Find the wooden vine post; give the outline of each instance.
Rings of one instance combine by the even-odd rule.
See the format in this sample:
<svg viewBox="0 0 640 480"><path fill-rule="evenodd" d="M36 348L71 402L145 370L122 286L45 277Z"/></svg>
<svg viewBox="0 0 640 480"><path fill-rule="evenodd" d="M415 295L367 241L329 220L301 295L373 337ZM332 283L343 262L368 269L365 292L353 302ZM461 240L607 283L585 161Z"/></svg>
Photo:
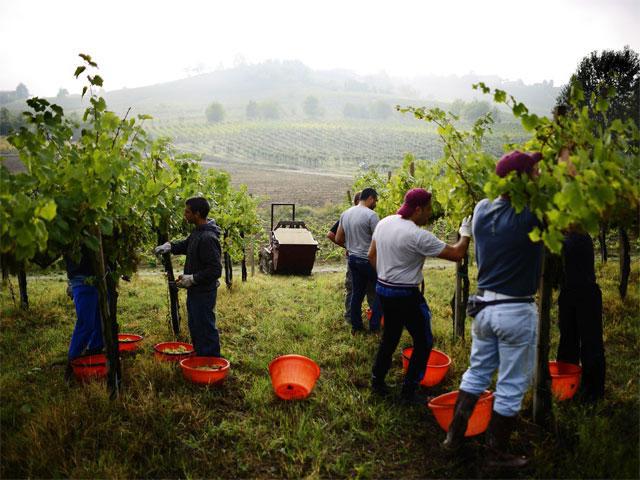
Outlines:
<svg viewBox="0 0 640 480"><path fill-rule="evenodd" d="M24 310L28 310L29 306L29 302L27 286L27 278L25 268L23 264L19 270L17 274L19 288L20 302L20 307Z"/></svg>
<svg viewBox="0 0 640 480"><path fill-rule="evenodd" d="M553 254L545 248L542 261L542 271L539 288L539 304L538 333L536 349L536 364L534 374L533 421L540 425L546 425L551 418L552 413L551 392L551 380L548 365L550 346L551 314L551 310L553 286L557 279L560 262L559 257Z"/></svg>
<svg viewBox="0 0 640 480"><path fill-rule="evenodd" d="M97 252L92 252L91 257L92 263L96 277L96 287L98 291L98 299L102 331L107 360L107 385L112 399L116 398L119 394L121 383L121 367L119 358L118 337L118 325L115 317L113 314L116 306L115 297L110 301L108 292L107 281L107 274L104 259L104 253L102 243L102 235L99 227L95 226L92 233L98 241L99 248ZM113 285L116 283L111 279Z"/></svg>
<svg viewBox="0 0 640 480"><path fill-rule="evenodd" d="M628 233L624 227L619 227L619 258L620 274L619 293L622 300L626 298L631 267L630 254L630 243Z"/></svg>
<svg viewBox="0 0 640 480"><path fill-rule="evenodd" d="M171 324L172 330L175 336L178 337L180 333L180 315L178 291L178 287L176 286L174 273L170 253L162 254L162 261L167 277L167 281L169 297L170 307ZM168 235L165 224L165 228L160 228L157 233L158 245L161 245L168 241Z"/></svg>

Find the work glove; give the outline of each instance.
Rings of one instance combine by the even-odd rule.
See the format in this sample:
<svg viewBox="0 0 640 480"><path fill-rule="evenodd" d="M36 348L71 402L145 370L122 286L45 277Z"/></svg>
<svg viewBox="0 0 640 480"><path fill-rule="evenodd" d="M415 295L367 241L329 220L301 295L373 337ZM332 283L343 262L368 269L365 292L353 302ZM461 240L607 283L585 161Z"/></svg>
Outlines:
<svg viewBox="0 0 640 480"><path fill-rule="evenodd" d="M162 254L170 253L171 249L171 245L170 242L165 242L165 243L156 247L155 246L154 252L159 255Z"/></svg>
<svg viewBox="0 0 640 480"><path fill-rule="evenodd" d="M459 233L461 237L470 237L472 236L471 231L471 221L472 217L468 216L462 220L459 230Z"/></svg>
<svg viewBox="0 0 640 480"><path fill-rule="evenodd" d="M189 274L185 275L180 275L176 282L176 285L181 288L188 288L196 284L195 283L195 282L192 274Z"/></svg>

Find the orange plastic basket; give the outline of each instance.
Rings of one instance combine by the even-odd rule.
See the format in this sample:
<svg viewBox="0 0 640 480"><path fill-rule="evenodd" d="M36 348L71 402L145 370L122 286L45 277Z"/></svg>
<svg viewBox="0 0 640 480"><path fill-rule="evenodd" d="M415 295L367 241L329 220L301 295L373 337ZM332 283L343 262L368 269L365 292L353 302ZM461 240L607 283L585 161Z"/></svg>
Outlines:
<svg viewBox="0 0 640 480"><path fill-rule="evenodd" d="M369 322L370 322L373 315L372 309L370 308L368 308L366 312L366 317ZM384 315L382 315L380 321L380 327L384 327Z"/></svg>
<svg viewBox="0 0 640 480"><path fill-rule="evenodd" d="M183 342L163 342L155 345L154 348L154 355L158 360L165 361L170 361L177 362L195 354L193 345ZM180 347L184 347L187 351L184 353L172 353L165 351L167 350L179 348Z"/></svg>
<svg viewBox="0 0 640 480"><path fill-rule="evenodd" d="M123 333L118 335L119 349L120 352L133 352L137 350L141 341L144 338L140 335Z"/></svg>
<svg viewBox="0 0 640 480"><path fill-rule="evenodd" d="M483 433L488 427L492 414L493 398L493 393L489 391L485 391L480 397L469 420L467 429L465 433L466 437L474 436ZM439 396L431 400L428 404L438 423L443 430L448 431L450 423L453 419L454 407L458 394L458 390Z"/></svg>
<svg viewBox="0 0 640 480"><path fill-rule="evenodd" d="M451 364L451 358L444 353L436 349L432 349L428 359L425 374L420 384L423 386L428 387L434 386L440 383L444 378ZM413 347L409 347L402 350L402 357L403 369L405 373L407 373L409 361L413 352Z"/></svg>
<svg viewBox="0 0 640 480"><path fill-rule="evenodd" d="M92 355L84 356L71 360L71 364L73 372L76 379L81 382L85 382L106 377L107 373L106 358L106 354L96 354Z"/></svg>
<svg viewBox="0 0 640 480"><path fill-rule="evenodd" d="M269 365L269 371L271 378L273 388L276 395L283 400L293 400L304 399L311 393L320 374L320 368L314 361L304 356L292 354L290 355L285 355L275 358Z"/></svg>
<svg viewBox="0 0 640 480"><path fill-rule="evenodd" d="M219 357L201 356L191 356L180 361L180 365L185 378L196 384L214 385L223 383L230 369L230 364L228 360ZM205 370L197 367L209 367L215 366L220 368L217 370Z"/></svg>
<svg viewBox="0 0 640 480"><path fill-rule="evenodd" d="M552 392L555 398L560 401L572 398L575 394L580 384L582 368L578 365L557 361L549 361L549 370L551 378L551 382Z"/></svg>

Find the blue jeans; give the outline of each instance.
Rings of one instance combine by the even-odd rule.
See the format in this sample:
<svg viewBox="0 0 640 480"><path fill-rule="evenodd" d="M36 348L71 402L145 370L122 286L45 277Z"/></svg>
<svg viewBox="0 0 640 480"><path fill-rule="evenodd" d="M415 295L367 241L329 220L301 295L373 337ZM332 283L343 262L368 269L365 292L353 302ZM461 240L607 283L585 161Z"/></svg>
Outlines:
<svg viewBox="0 0 640 480"><path fill-rule="evenodd" d="M472 325L472 341L470 366L463 376L460 389L472 394L478 395L488 388L491 382L493 373L498 369L498 376L493 409L501 415L511 417L516 415L520 410L523 397L531 382L535 361L538 311L535 303L512 303L485 307L474 319Z"/></svg>
<svg viewBox="0 0 640 480"><path fill-rule="evenodd" d="M345 289L346 293L345 298L345 315L344 313L345 322L350 325L351 323L351 308L352 286L352 275L349 266L347 257L347 268L345 278ZM375 286L375 282L368 282L367 287L366 296L369 307L371 308L375 301L376 295Z"/></svg>
<svg viewBox="0 0 640 480"><path fill-rule="evenodd" d="M351 271L352 281L351 312L351 325L353 330L363 330L362 313L362 303L366 293L368 285L377 281L377 276L376 272L371 265L368 260L350 255L348 261L348 266ZM369 327L371 331L376 331L380 329L381 310L380 303L376 295L374 295L373 305L370 305L372 312L372 316Z"/></svg>
<svg viewBox="0 0 640 480"><path fill-rule="evenodd" d="M80 356L88 349L95 350L103 349L103 342L100 313L98 302L98 291L95 286L84 284L85 277L75 277L70 280L77 319L71 339L68 352L68 359L71 360Z"/></svg>
<svg viewBox="0 0 640 480"><path fill-rule="evenodd" d="M216 327L216 319L214 311L217 297L217 289L209 291L199 292L187 291L187 301L188 325L195 352L199 356L209 356L220 357L220 350L219 333Z"/></svg>

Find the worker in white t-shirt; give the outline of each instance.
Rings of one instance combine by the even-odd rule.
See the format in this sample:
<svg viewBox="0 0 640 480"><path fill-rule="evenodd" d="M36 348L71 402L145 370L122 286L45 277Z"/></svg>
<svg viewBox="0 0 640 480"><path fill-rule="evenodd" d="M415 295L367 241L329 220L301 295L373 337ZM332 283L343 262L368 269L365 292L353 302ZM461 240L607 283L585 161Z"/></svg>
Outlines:
<svg viewBox="0 0 640 480"><path fill-rule="evenodd" d="M418 386L425 373L428 358L432 348L431 313L419 287L423 280L422 268L426 257L436 257L457 262L466 254L471 237L470 218L464 219L459 231L461 237L455 245L448 245L421 227L427 224L432 211L431 194L422 188L414 188L406 193L403 204L396 214L386 217L378 223L375 229L368 255L369 260L376 269L378 278L376 289L384 314L385 326L372 371L372 393L385 396L389 393L385 377L391 365L393 355L405 326L413 338L413 351L401 391L400 399L403 404L423 403L423 399L416 395Z"/></svg>

